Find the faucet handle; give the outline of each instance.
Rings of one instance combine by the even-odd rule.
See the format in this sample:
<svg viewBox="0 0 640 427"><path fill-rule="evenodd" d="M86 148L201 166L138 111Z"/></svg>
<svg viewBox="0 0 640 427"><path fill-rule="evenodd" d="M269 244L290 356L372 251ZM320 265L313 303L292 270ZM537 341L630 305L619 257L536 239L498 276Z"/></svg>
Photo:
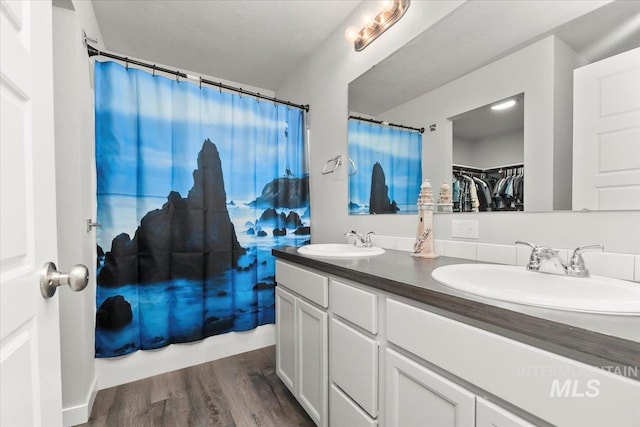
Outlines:
<svg viewBox="0 0 640 427"><path fill-rule="evenodd" d="M582 253L586 251L590 251L597 250L604 251L604 246L601 244L596 244L592 245L588 245L576 248L573 253L572 258L579 256L581 256Z"/></svg>
<svg viewBox="0 0 640 427"><path fill-rule="evenodd" d="M551 256L556 256L558 253L558 251L552 249L544 246L539 246L534 244L530 242L522 241L516 241L515 244L518 245L518 244L527 246L532 249L526 266L527 270L539 271L541 265L543 260Z"/></svg>
<svg viewBox="0 0 640 427"><path fill-rule="evenodd" d="M364 245L366 240L366 236L363 235L356 232L356 231L352 230L352 231L345 233L344 236L348 238L352 236L354 240L353 243L355 246L359 246Z"/></svg>
<svg viewBox="0 0 640 427"><path fill-rule="evenodd" d="M528 246L533 249L537 249L535 248L538 246L530 242L522 241L519 240L514 242L516 243L514 244L519 245L524 245Z"/></svg>
<svg viewBox="0 0 640 427"><path fill-rule="evenodd" d="M582 253L588 251L599 250L604 251L604 246L600 244L590 245L579 247L574 250L572 255L569 260L567 268L570 274L574 276L583 277L588 277L590 272L586 269Z"/></svg>
<svg viewBox="0 0 640 427"><path fill-rule="evenodd" d="M375 232L371 231L367 233L364 236L363 241L363 245L366 247L372 247L371 238L374 234L375 236Z"/></svg>

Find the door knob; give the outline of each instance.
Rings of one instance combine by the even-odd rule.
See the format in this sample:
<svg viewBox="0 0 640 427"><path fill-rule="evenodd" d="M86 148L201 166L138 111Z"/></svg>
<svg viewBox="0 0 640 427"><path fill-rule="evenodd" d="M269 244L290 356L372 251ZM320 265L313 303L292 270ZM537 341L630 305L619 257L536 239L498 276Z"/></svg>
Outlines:
<svg viewBox="0 0 640 427"><path fill-rule="evenodd" d="M55 264L51 262L45 262L41 268L40 281L40 289L44 298L49 298L54 295L58 286L67 285L74 291L82 291L88 285L89 277L89 272L87 267L81 264L75 266L67 273L62 273L58 271Z"/></svg>

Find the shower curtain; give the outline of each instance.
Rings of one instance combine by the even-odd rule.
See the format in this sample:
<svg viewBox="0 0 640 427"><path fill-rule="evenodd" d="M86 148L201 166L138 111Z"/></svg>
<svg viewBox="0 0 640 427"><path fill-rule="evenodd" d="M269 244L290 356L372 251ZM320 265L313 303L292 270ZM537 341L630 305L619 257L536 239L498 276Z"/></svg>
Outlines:
<svg viewBox="0 0 640 427"><path fill-rule="evenodd" d="M96 336L96 357L120 356L141 349L154 349L174 343L188 342L231 331L245 331L274 321L275 268L271 250L275 246L308 244L310 232L308 177L305 160L304 113L300 110L156 75L110 62L95 62L95 121L98 221L97 238L98 248Z"/></svg>
<svg viewBox="0 0 640 427"><path fill-rule="evenodd" d="M357 173L349 177L349 214L417 213L417 200L422 179L422 135L416 131L372 123L349 118L348 127L349 156L357 168Z"/></svg>

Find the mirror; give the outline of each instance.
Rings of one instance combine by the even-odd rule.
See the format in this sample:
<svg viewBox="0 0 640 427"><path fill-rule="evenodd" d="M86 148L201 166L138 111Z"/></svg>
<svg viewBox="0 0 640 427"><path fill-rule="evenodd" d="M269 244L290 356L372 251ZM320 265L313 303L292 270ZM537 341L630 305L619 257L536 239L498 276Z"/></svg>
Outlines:
<svg viewBox="0 0 640 427"><path fill-rule="evenodd" d="M417 201L422 180L422 157L416 154L422 151L422 130L405 128L390 123L378 122L363 117L349 116L348 130L349 160L356 166L356 173L349 176L349 215L387 214L414 214L418 212Z"/></svg>
<svg viewBox="0 0 640 427"><path fill-rule="evenodd" d="M444 181L451 183L456 148L454 144L455 120L465 113L517 94L523 94L523 164L525 170L523 211L572 210L573 136L573 70L583 66L640 46L640 2L616 1L603 6L595 2L562 2L551 7L546 2L467 2L349 84L349 110L375 119L428 130L423 134L423 150L414 154L422 158L422 174L436 189Z"/></svg>
<svg viewBox="0 0 640 427"><path fill-rule="evenodd" d="M524 206L524 94L517 94L451 118L452 124L452 192L453 212L522 211Z"/></svg>

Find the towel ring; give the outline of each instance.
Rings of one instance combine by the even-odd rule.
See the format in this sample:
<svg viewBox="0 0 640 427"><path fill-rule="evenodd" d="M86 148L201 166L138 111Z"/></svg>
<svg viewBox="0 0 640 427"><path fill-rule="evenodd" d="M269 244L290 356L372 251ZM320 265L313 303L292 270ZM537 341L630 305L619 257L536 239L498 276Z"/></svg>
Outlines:
<svg viewBox="0 0 640 427"><path fill-rule="evenodd" d="M321 172L324 176L325 175L335 172L337 169L341 164L342 160L342 156L340 155L339 155L335 157L328 160L323 167L323 168ZM330 169L328 169L331 164L332 162L333 164L333 168L329 170Z"/></svg>

